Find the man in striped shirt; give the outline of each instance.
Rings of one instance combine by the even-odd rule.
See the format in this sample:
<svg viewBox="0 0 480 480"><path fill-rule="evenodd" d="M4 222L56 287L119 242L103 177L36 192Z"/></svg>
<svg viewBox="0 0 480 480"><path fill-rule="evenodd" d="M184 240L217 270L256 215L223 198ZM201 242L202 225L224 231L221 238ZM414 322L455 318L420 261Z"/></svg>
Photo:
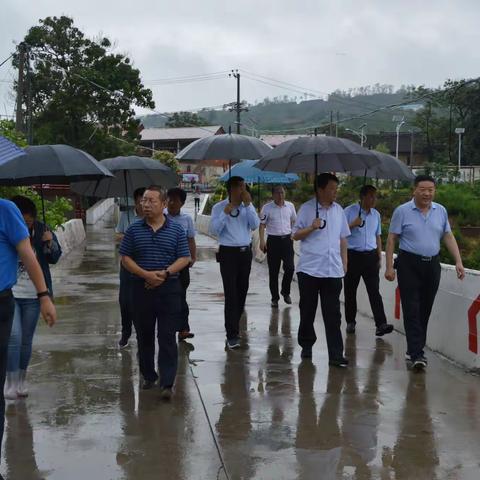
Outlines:
<svg viewBox="0 0 480 480"><path fill-rule="evenodd" d="M175 336L178 320L181 310L181 302L182 288L177 274L190 263L190 253L185 232L182 227L165 217L166 197L165 193L160 187L152 186L145 191L142 201L144 219L131 225L125 234L120 247L120 254L122 258L122 265L133 274L133 284L134 322L137 333L140 371L144 380L142 388L151 390L158 378L155 368L155 326L158 330L158 363L160 378L161 397L167 400L171 398L177 367L177 346Z"/></svg>

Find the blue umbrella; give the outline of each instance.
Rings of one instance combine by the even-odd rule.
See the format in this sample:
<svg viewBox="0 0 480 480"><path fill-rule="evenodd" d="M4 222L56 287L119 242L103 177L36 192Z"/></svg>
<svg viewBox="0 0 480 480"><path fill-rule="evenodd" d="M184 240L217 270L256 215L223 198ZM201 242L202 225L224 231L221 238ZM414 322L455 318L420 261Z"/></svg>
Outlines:
<svg viewBox="0 0 480 480"><path fill-rule="evenodd" d="M11 160L20 156L25 155L24 150L18 147L13 143L4 137L0 135L0 165Z"/></svg>
<svg viewBox="0 0 480 480"><path fill-rule="evenodd" d="M285 173L261 170L255 167L258 160L244 160L239 163L234 165L229 171L219 178L220 181L225 182L232 176L238 176L244 179L245 183L285 184L293 183L299 180L298 175L291 173Z"/></svg>
<svg viewBox="0 0 480 480"><path fill-rule="evenodd" d="M231 167L225 174L219 178L220 181L227 182L231 177L236 176L243 178L246 183L257 183L258 187L258 208L260 211L260 184L288 184L293 183L299 180L298 174L290 173L285 173L261 170L255 167L258 161L259 160L244 160Z"/></svg>

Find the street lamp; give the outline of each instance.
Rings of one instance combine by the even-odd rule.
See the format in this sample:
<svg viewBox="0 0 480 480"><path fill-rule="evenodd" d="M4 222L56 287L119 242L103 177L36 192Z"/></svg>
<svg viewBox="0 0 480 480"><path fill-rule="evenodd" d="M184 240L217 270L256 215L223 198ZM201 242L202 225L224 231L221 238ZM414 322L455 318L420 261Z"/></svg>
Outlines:
<svg viewBox="0 0 480 480"><path fill-rule="evenodd" d="M460 173L461 165L461 156L462 138L462 134L466 133L465 132L465 128L456 128L455 131L456 134L458 134L458 170Z"/></svg>
<svg viewBox="0 0 480 480"><path fill-rule="evenodd" d="M396 157L398 160L399 156L399 135L401 127L405 124L404 117L399 118L401 117L394 116L393 119L393 121L397 121L398 122L396 126Z"/></svg>
<svg viewBox="0 0 480 480"><path fill-rule="evenodd" d="M359 131L348 128L345 129L345 131L347 131L351 132L359 137L361 141L361 146L363 147L367 139L367 137L364 133L364 129L367 125L365 122L360 128L360 133Z"/></svg>

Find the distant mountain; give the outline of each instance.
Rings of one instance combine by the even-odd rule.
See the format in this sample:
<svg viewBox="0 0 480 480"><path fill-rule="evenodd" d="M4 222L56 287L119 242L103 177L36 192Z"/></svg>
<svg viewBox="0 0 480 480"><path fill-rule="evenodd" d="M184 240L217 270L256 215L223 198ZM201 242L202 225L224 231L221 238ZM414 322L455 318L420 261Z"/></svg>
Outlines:
<svg viewBox="0 0 480 480"><path fill-rule="evenodd" d="M308 127L329 125L332 116L334 124L338 116L340 121L339 125L345 128L358 128L366 122L366 132L375 133L382 131L395 131L395 123L391 118L404 116L407 123L413 119L415 112L421 105L413 104L387 109L383 107L406 102L406 92L395 93L384 93L350 96L342 94L331 94L327 100L318 99L299 102L283 98L267 99L255 105L248 105L248 112L242 112L242 131L261 133L294 133L299 132ZM210 125L222 125L226 131L230 125L235 131L235 113L224 110L201 110L196 113L206 119ZM167 119L164 115L153 114L140 117L145 128L164 127Z"/></svg>

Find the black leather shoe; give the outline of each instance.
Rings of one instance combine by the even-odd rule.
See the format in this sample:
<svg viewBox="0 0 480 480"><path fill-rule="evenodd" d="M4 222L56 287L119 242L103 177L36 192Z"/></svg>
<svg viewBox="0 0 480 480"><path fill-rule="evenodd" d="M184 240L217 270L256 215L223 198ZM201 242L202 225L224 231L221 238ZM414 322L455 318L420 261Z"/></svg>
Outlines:
<svg viewBox="0 0 480 480"><path fill-rule="evenodd" d="M301 351L301 358L304 359L311 359L312 357L312 348L310 347L303 347Z"/></svg>
<svg viewBox="0 0 480 480"><path fill-rule="evenodd" d="M376 328L376 336L382 336L386 334L392 333L392 332L394 328L392 324L387 324L385 323Z"/></svg>
<svg viewBox="0 0 480 480"><path fill-rule="evenodd" d="M341 358L329 360L329 365L332 366L338 367L345 368L348 366L349 362L345 357L341 357Z"/></svg>
<svg viewBox="0 0 480 480"><path fill-rule="evenodd" d="M290 295L284 295L283 297L286 304L290 305L291 303L292 305L292 301Z"/></svg>
<svg viewBox="0 0 480 480"><path fill-rule="evenodd" d="M278 300L271 300L271 307L274 308L278 308Z"/></svg>
<svg viewBox="0 0 480 480"><path fill-rule="evenodd" d="M346 333L349 334L355 334L355 332L356 324L352 322L351 323L347 323Z"/></svg>

